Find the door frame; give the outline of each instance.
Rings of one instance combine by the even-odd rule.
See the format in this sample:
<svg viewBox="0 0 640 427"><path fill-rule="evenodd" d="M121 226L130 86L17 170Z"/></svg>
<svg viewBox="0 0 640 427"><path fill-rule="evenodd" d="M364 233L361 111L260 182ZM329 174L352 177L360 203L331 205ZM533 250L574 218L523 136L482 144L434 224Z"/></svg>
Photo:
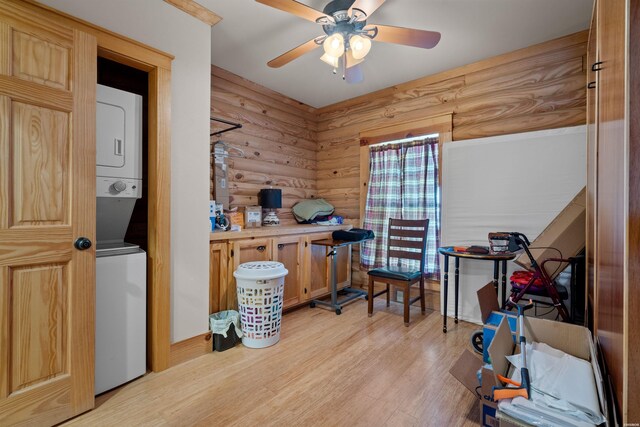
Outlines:
<svg viewBox="0 0 640 427"><path fill-rule="evenodd" d="M45 11L50 15L52 20L62 25L80 30L96 37L98 56L144 71L148 73L148 215L147 308L147 364L152 371L161 371L169 368L170 344L170 186L171 103L171 63L174 57L161 51L31 0L23 0L33 7Z"/></svg>

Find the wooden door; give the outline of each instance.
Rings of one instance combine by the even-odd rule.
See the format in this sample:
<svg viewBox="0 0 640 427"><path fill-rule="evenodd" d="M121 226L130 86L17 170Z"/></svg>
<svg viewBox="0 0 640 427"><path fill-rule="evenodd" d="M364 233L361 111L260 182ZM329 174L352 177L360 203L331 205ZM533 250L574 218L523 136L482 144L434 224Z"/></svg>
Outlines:
<svg viewBox="0 0 640 427"><path fill-rule="evenodd" d="M267 261L272 260L272 239L268 238L237 240L233 242L229 262L230 265L228 277L227 296L227 309L237 309L237 303L236 282L233 274L241 263L253 261Z"/></svg>
<svg viewBox="0 0 640 427"><path fill-rule="evenodd" d="M623 414L624 386L628 378L625 372L625 339L624 335L626 246L625 194L629 187L625 175L627 171L625 132L627 120L625 116L625 90L626 2L622 0L598 1L597 34L599 59L602 63L598 76L597 138L598 142L596 202L596 250L595 266L597 335L603 351L605 361L612 378L619 412ZM630 325L633 329L638 325Z"/></svg>
<svg viewBox="0 0 640 427"><path fill-rule="evenodd" d="M352 246L346 246L338 249L337 252L337 265L338 269L337 274L337 282L338 288L350 286L351 282L351 256Z"/></svg>
<svg viewBox="0 0 640 427"><path fill-rule="evenodd" d="M307 276L309 292L305 296L309 299L316 298L330 292L330 272L327 268L327 249L325 246L313 245L313 241L331 238L331 233L325 233L321 234L315 234L308 237L307 266Z"/></svg>
<svg viewBox="0 0 640 427"><path fill-rule="evenodd" d="M595 71L600 67L598 63L597 40L597 9L594 9L591 24L587 49L587 178L587 192L586 215L587 220L586 241L586 247L587 309L586 318L591 329L595 334L597 323L594 318L595 313L592 308L597 306L595 288L596 290L595 277L596 241L597 195L596 191L597 185L597 155L598 151L597 124L598 71ZM597 8L598 2L594 2L594 8Z"/></svg>
<svg viewBox="0 0 640 427"><path fill-rule="evenodd" d="M288 272L285 278L283 301L283 307L286 308L300 303L302 300L303 289L300 278L302 269L302 265L304 244L303 239L299 236L288 236L279 238L273 240L274 245L273 250L274 256L273 260L283 263Z"/></svg>
<svg viewBox="0 0 640 427"><path fill-rule="evenodd" d="M210 243L210 264L209 277L210 281L209 292L209 313L212 314L227 309L228 258L228 242Z"/></svg>
<svg viewBox="0 0 640 427"><path fill-rule="evenodd" d="M331 259L328 255L330 251L329 247L311 244L315 240L331 239L331 233L318 233L309 237L309 246L307 263L309 286L309 291L307 298L312 299L326 294L331 291ZM339 289L349 285L351 280L351 246L346 246L338 249L337 254L337 286Z"/></svg>
<svg viewBox="0 0 640 427"><path fill-rule="evenodd" d="M92 408L94 404L94 343L95 253L93 248L81 251L74 248L74 241L81 236L95 240L95 125L96 41L93 36L54 24L44 14L30 10L20 1L1 1L0 6L0 419L2 424L52 425Z"/></svg>

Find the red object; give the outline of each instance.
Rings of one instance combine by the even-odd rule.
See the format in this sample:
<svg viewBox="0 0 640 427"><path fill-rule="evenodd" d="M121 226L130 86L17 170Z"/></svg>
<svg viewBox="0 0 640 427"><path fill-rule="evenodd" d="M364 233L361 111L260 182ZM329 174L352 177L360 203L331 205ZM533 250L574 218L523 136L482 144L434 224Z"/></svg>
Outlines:
<svg viewBox="0 0 640 427"><path fill-rule="evenodd" d="M534 276L534 272L522 270L518 271L514 271L510 278L512 288L514 288L518 291L522 290L529 284L528 292L535 293L544 293L546 290L545 284L540 276L537 277L531 282Z"/></svg>

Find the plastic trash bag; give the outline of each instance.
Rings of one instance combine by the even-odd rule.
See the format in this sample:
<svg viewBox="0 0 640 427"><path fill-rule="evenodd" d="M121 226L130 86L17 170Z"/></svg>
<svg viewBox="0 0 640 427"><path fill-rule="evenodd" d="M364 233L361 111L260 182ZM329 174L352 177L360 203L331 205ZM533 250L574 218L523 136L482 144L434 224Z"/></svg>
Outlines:
<svg viewBox="0 0 640 427"><path fill-rule="evenodd" d="M212 333L221 335L226 339L229 328L233 323L237 337L240 338L243 336L240 324L240 314L235 310L227 310L212 314L209 317L210 328Z"/></svg>

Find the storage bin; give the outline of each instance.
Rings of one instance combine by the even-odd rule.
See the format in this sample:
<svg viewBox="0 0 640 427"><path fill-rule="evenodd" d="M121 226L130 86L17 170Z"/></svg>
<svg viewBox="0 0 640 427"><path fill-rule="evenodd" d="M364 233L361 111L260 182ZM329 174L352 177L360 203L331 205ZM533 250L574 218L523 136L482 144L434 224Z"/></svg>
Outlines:
<svg viewBox="0 0 640 427"><path fill-rule="evenodd" d="M243 345L252 348L263 348L276 344L280 338L283 299L284 279L288 272L282 263L270 261L255 261L241 264L233 274L236 279L237 296L243 336L242 341Z"/></svg>

